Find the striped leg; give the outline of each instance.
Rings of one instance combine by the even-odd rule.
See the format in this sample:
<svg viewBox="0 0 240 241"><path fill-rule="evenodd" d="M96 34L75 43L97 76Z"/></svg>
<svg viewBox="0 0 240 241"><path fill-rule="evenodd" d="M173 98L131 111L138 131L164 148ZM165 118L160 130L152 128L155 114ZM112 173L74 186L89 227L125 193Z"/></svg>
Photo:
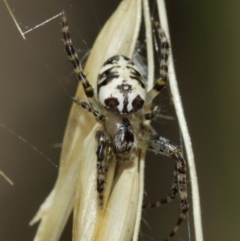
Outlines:
<svg viewBox="0 0 240 241"><path fill-rule="evenodd" d="M72 46L72 41L69 33L69 29L65 12L63 12L62 15L62 27L63 39L65 47L65 49L71 62L72 62L74 69L75 72L78 79L82 85L85 93L88 98L93 98L94 96L94 92L92 86L91 86L83 72L78 56L75 50L73 44Z"/></svg>
<svg viewBox="0 0 240 241"><path fill-rule="evenodd" d="M174 120L174 117L167 115L165 115L161 114L161 111L159 106L154 106L154 107L150 112L146 112L143 116L143 120L153 120L155 118L159 118L169 120Z"/></svg>
<svg viewBox="0 0 240 241"><path fill-rule="evenodd" d="M159 23L157 22L155 22L155 24L158 34L160 41L160 48L161 52L160 61L160 75L159 79L157 79L152 89L147 93L147 97L146 102L147 103L153 100L160 92L164 87L168 78L168 66L169 48L169 44L164 32L160 27Z"/></svg>
<svg viewBox="0 0 240 241"><path fill-rule="evenodd" d="M99 196L100 203L100 207L103 208L104 206L104 193L106 180L106 176L107 174L109 162L111 161L112 157L112 149L108 142L108 140L104 132L102 131L98 131L96 134L96 138L98 142L98 146L96 154L97 154L97 189Z"/></svg>
<svg viewBox="0 0 240 241"><path fill-rule="evenodd" d="M160 110L159 106L155 106L150 112L145 113L143 117L144 117L144 120L151 120L158 116L160 112Z"/></svg>
<svg viewBox="0 0 240 241"><path fill-rule="evenodd" d="M74 97L72 97L72 99L75 103L79 105L83 108L87 110L93 114L95 116L96 120L97 121L101 123L105 120L105 116L101 114L101 112L100 111L95 109L92 105L86 102L81 100Z"/></svg>
<svg viewBox="0 0 240 241"><path fill-rule="evenodd" d="M181 212L180 214L177 222L173 229L169 235L165 240L165 241L169 240L175 235L178 230L188 211L189 205L187 199L187 194L186 173L186 165L180 149L165 138L154 135L153 135L149 145L147 149L156 153L157 153L173 158L176 162L176 179L179 197L180 197L180 204ZM175 186L174 189L176 188Z"/></svg>
<svg viewBox="0 0 240 241"><path fill-rule="evenodd" d="M178 192L178 183L177 172L177 168L175 168L173 175L172 187L171 188L170 194L161 200L153 203L143 205L142 208L145 209L155 208L159 207L164 204L168 203L175 199L176 196Z"/></svg>

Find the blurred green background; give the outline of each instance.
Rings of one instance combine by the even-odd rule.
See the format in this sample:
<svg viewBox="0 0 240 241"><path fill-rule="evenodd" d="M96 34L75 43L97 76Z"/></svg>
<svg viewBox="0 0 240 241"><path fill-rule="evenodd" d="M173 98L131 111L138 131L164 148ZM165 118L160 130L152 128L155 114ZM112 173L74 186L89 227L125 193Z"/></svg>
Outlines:
<svg viewBox="0 0 240 241"><path fill-rule="evenodd" d="M240 236L239 220L240 214L240 192L239 188L240 178L239 172L240 166L239 128L240 118L240 69L239 65L240 45L240 19L239 15L240 1L180 1L168 0L167 4L173 52L180 90L191 135L197 164L202 207L203 225L205 240L239 240ZM27 35L27 42L22 39L2 1L0 5L0 27L1 31L0 48L0 121L28 141L30 145L25 143L5 129L0 127L0 168L16 183L13 187L0 177L0 241L33 240L37 225L29 228L28 223L52 188L57 175L57 168L29 146L34 146L57 164L61 148L53 148L54 144L61 143L71 103L70 96L74 95L77 84L70 65L64 52L61 40L59 18ZM81 56L90 48L100 28L116 7L119 1L101 0L63 1L32 0L8 1L23 29L34 26L63 10L67 12L74 44L81 52ZM146 193L145 202L154 201L165 195L170 187L174 162L149 154L146 165ZM177 199L175 202L159 209L144 212L140 240L163 240L168 234L177 218L179 210L179 203ZM159 120L153 124L160 134L179 144L178 126L176 121ZM188 220L186 220L174 240L189 240L187 232ZM173 106L168 107L169 98L160 97L167 104L161 104L166 114L173 115ZM61 240L70 240L71 225L70 223ZM192 240L194 240L191 211L189 218Z"/></svg>

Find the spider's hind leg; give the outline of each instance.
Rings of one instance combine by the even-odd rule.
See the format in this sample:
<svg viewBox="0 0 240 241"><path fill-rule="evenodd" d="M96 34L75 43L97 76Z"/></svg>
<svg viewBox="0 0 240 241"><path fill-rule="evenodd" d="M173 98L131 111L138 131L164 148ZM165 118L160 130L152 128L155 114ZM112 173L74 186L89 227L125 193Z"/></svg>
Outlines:
<svg viewBox="0 0 240 241"><path fill-rule="evenodd" d="M146 102L147 103L151 102L161 91L165 86L168 79L168 66L169 48L169 43L164 32L161 28L158 22L155 22L155 26L157 30L160 42L160 52L161 50L160 57L160 75L158 79L156 81L152 89L147 93Z"/></svg>
<svg viewBox="0 0 240 241"><path fill-rule="evenodd" d="M86 96L91 100L94 101L94 91L86 76L83 72L83 70L81 66L80 61L73 45L72 42L69 31L69 28L67 22L67 18L65 12L62 12L62 29L64 45L65 45L65 49L69 58L73 65L74 69L74 71L79 81L82 85Z"/></svg>
<svg viewBox="0 0 240 241"><path fill-rule="evenodd" d="M168 202L172 200L176 195L176 191L178 192L180 199L180 204L181 212L177 221L173 229L169 235L165 240L165 241L169 240L175 235L184 219L188 210L189 206L187 198L187 194L186 173L186 164L181 151L178 147L165 138L156 135L152 135L149 142L147 149L156 153L164 155L173 158L176 162L176 169L174 173L174 178L172 186L172 192L170 196L163 200L163 202L159 202L159 204L167 203ZM158 205L158 201L157 203L156 207Z"/></svg>

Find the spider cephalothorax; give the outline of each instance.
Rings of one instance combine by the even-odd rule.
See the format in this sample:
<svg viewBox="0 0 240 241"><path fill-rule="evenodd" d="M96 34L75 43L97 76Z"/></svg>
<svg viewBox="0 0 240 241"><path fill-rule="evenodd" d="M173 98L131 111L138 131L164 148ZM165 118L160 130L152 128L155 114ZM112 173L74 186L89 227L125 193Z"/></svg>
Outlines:
<svg viewBox="0 0 240 241"><path fill-rule="evenodd" d="M88 102L73 98L76 103L93 114L102 127L96 134L97 148L96 152L97 174L97 189L100 201L100 207L104 208L104 197L105 183L109 162L116 160L119 164L131 162L132 158L142 148L173 158L176 162L170 194L165 198L157 202L143 206L143 208L148 208L157 207L172 200L179 194L181 211L177 222L167 240L174 236L183 220L188 210L186 175L186 165L180 149L168 140L149 131L144 124L145 120L152 120L158 113L158 108L153 108L152 112L146 112L145 107L164 87L168 77L168 69L167 64L169 52L169 45L164 33L158 24L155 24L159 35L161 53L159 77L151 90L147 92L143 78L135 64L127 57L122 55L116 55L110 58L104 63L99 72L97 83L97 101L93 101L94 95L94 91L83 72L77 55L71 41L65 13L63 13L62 22L62 29L65 47L66 51L73 66L78 79L83 86Z"/></svg>

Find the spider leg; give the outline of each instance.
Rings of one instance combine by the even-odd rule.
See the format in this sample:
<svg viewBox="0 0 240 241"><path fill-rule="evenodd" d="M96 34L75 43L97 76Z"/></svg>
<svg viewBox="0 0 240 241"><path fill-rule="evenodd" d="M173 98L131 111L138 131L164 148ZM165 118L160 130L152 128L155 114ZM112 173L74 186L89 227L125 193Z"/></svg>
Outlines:
<svg viewBox="0 0 240 241"><path fill-rule="evenodd" d="M104 193L106 181L106 177L108 169L109 162L111 161L112 157L112 149L110 144L106 135L103 131L98 131L96 134L96 138L98 142L98 147L96 152L97 158L97 189L99 196L100 203L100 207L103 208L104 206Z"/></svg>
<svg viewBox="0 0 240 241"><path fill-rule="evenodd" d="M173 179L170 193L166 197L161 200L157 201L153 203L145 204L141 207L144 209L147 209L160 207L162 205L171 202L176 196L178 192L178 185L177 172L177 168L176 166L173 175ZM151 112L148 112L144 114L144 119L147 120L151 120L155 118L155 117L159 115L160 111L160 110L159 106L155 106L152 110ZM155 129L154 132L155 133L156 133Z"/></svg>
<svg viewBox="0 0 240 241"><path fill-rule="evenodd" d="M144 114L143 116L144 120L151 120L158 116L160 112L160 110L159 106L155 106L151 111Z"/></svg>
<svg viewBox="0 0 240 241"><path fill-rule="evenodd" d="M100 110L96 110L91 104L86 102L74 97L72 97L72 99L75 103L79 105L83 108L87 110L93 114L98 122L102 123L105 119L105 116L101 114Z"/></svg>
<svg viewBox="0 0 240 241"><path fill-rule="evenodd" d="M73 45L72 46L72 41L69 32L69 27L68 27L66 14L64 11L62 14L62 27L63 39L65 47L65 49L69 58L73 65L74 69L74 70L79 81L82 85L84 89L85 95L89 98L93 98L94 96L94 91L92 87L84 74L77 54Z"/></svg>
<svg viewBox="0 0 240 241"><path fill-rule="evenodd" d="M159 79L157 79L152 89L147 93L146 102L147 103L148 103L154 99L160 92L164 87L168 78L168 67L169 47L169 43L164 32L161 28L158 22L155 22L155 26L158 32L158 34L160 41L161 56L160 57L160 75Z"/></svg>
<svg viewBox="0 0 240 241"><path fill-rule="evenodd" d="M157 208L164 204L168 203L175 199L176 196L178 192L178 183L177 172L177 168L175 168L173 175L173 179L170 193L166 197L159 201L157 201L153 203L147 204L145 204L141 207L144 209Z"/></svg>
<svg viewBox="0 0 240 241"><path fill-rule="evenodd" d="M186 173L186 164L181 151L180 149L168 140L162 137L156 135L152 135L151 139L150 139L148 148L146 149L172 158L176 161L176 179L179 197L180 197L180 204L181 212L179 216L178 220L173 229L169 235L165 240L165 241L169 240L175 235L184 219L188 210L189 206L187 198L187 194ZM175 192L176 187L173 188L175 189L171 191ZM175 182L174 180L173 183Z"/></svg>

